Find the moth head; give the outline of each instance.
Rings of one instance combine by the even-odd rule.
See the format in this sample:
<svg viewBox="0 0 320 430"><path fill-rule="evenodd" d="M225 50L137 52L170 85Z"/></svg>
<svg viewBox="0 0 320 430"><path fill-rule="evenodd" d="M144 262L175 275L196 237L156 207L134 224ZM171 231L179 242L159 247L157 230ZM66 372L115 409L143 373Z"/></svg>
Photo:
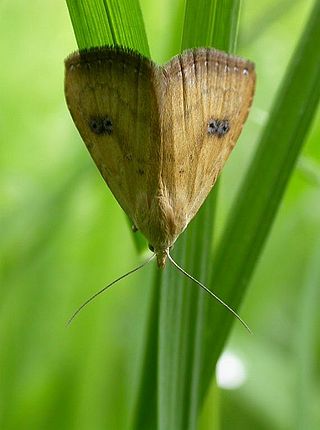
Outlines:
<svg viewBox="0 0 320 430"><path fill-rule="evenodd" d="M165 266L166 261L168 252L168 248L167 250L155 250L154 246L150 244L148 246L150 251L155 253L157 260L157 264L159 268L164 268Z"/></svg>

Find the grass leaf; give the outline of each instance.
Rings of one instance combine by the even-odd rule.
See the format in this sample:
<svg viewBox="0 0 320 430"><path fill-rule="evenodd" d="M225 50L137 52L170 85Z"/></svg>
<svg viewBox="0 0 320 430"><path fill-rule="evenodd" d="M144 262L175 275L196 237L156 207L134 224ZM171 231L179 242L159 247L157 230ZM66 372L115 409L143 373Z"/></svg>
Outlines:
<svg viewBox="0 0 320 430"><path fill-rule="evenodd" d="M320 51L314 48L320 41L320 3L316 1L297 47L289 64L280 89L274 101L270 116L260 140L256 153L234 203L214 259L210 285L229 304L237 310L243 297L271 227L292 172L306 137L318 104L320 95ZM203 396L207 388L217 360L226 341L233 320L223 308L210 309L208 317L207 349L203 366Z"/></svg>
<svg viewBox="0 0 320 430"><path fill-rule="evenodd" d="M66 0L73 26L79 49L90 48L90 47L108 45L119 45L138 50L145 56L149 56L149 49L142 16L140 8L139 1L135 0Z"/></svg>

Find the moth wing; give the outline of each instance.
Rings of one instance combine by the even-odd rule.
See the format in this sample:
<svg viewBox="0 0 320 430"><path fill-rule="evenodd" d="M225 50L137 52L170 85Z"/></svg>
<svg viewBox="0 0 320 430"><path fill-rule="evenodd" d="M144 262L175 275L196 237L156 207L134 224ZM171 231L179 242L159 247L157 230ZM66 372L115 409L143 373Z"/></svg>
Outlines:
<svg viewBox="0 0 320 430"><path fill-rule="evenodd" d="M157 106L151 79L154 66L152 62L145 58L128 51L117 49L98 48L93 50L73 54L65 62L65 93L68 107L79 132L100 172L114 195L123 209L137 226L144 220L148 218L148 196L155 192L157 173L159 169L157 159L160 146Z"/></svg>
<svg viewBox="0 0 320 430"><path fill-rule="evenodd" d="M163 147L164 159L162 165L162 176L166 185L166 193L170 199L176 219L177 229L183 230L197 212L213 186L239 136L249 111L254 93L255 81L254 65L246 60L211 49L194 49L174 58L163 68L166 82L166 93L163 99Z"/></svg>

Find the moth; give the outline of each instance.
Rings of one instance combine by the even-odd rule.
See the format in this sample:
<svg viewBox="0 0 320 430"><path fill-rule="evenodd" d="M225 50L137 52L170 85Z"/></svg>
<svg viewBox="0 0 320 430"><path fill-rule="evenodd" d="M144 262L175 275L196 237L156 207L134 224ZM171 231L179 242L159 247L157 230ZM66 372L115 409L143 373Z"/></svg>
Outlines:
<svg viewBox="0 0 320 430"><path fill-rule="evenodd" d="M174 57L166 64L162 66L131 50L119 47L101 47L74 53L65 60L65 94L68 107L75 124L101 174L120 205L133 222L135 229L139 229L146 238L160 268L165 266L167 257L180 271L186 272L172 260L169 250L196 214L212 188L228 157L236 143L248 114L254 94L255 82L254 64L244 59L210 48L190 49ZM220 299L205 287L207 291L235 313ZM203 285L188 274L196 283Z"/></svg>

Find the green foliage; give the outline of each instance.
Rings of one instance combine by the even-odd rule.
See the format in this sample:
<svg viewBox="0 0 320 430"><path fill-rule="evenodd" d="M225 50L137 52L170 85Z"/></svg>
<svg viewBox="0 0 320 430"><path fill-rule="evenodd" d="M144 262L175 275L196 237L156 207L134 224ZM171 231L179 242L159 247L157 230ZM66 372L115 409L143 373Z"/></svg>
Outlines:
<svg viewBox="0 0 320 430"><path fill-rule="evenodd" d="M144 55L149 56L149 51L147 39L144 29L144 25L139 3L137 0L82 0L78 1L70 0L66 0L74 29L79 49L88 48L95 46L112 45L120 45L134 49L138 49Z"/></svg>
<svg viewBox="0 0 320 430"><path fill-rule="evenodd" d="M0 89L2 97L0 139L3 144L1 155L1 275L0 340L1 344L0 427L6 429L104 429L235 429L316 429L320 426L319 403L320 399L318 359L319 347L317 304L319 300L319 219L320 135L319 120L312 123L319 99L320 59L320 6L318 1L246 1L239 21L240 1L168 0L156 2L131 0L67 1L68 8L61 8L52 0L31 5L9 2L3 5L0 21L1 40L18 40L14 57L11 43L3 46L3 63ZM233 319L223 307L215 303L169 266L162 272L152 266L128 280L83 312L68 330L64 324L74 308L99 287L138 264L135 242L141 251L146 246L125 227L125 217L99 177L72 124L63 100L63 58L75 49L68 11L79 48L115 43L135 48L149 57L148 38L153 59L165 59L190 46L210 45L246 56L256 62L258 81L255 102L242 136L223 173L222 179L175 247L173 254L178 263L205 283L235 309L240 307L250 280L252 286L241 314L256 334L249 337L237 323L230 338ZM229 349L236 351L246 365L248 376L245 384L237 390L226 391L216 386L213 375L216 362L228 340ZM307 146L294 171L303 143Z"/></svg>

